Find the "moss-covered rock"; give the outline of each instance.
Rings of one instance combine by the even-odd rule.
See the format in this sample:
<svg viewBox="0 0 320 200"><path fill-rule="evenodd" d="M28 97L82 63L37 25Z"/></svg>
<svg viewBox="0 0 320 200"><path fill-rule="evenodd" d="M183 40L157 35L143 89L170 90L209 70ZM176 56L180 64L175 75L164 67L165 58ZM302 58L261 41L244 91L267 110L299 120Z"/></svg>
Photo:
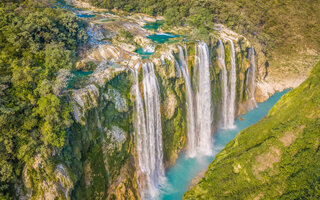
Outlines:
<svg viewBox="0 0 320 200"><path fill-rule="evenodd" d="M139 194L136 180L133 174L135 174L135 161L132 162L134 153L133 150L133 130L132 117L133 105L131 101L130 90L132 85L130 73L125 70L117 72L113 77L109 75L100 80L101 75L92 76L92 81L99 84L92 86L94 90L81 89L82 93L75 91L73 96L76 106L82 109L80 120L72 128L72 138L70 138L70 142L74 156L70 158L73 165L72 169L76 175L75 186L71 196L75 199L102 199L111 198L115 191L109 188L115 188L118 199L126 194L135 197L133 199L139 198ZM129 173L122 171L129 171ZM119 189L120 185L122 189Z"/></svg>

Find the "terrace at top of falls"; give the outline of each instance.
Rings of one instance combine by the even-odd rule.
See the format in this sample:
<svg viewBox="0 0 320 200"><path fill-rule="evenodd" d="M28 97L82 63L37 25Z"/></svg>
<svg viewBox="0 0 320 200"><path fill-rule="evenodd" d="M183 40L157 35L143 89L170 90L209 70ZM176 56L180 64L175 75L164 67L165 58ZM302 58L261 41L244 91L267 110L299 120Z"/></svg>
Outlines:
<svg viewBox="0 0 320 200"><path fill-rule="evenodd" d="M159 61L160 56L171 57L171 51L178 52L177 44L192 42L198 39L192 27L188 26L181 26L168 29L164 26L160 26L163 22L163 17L155 17L140 13L128 13L114 10L110 11L105 9L96 8L87 3L76 0L65 0L67 4L80 8L75 13L76 15L80 11L85 14L94 15L94 17L81 17L90 24L88 32L91 36L89 40L91 45L86 45L80 53L81 59L77 65L77 70L87 70L87 63L95 63L96 65L107 59L112 65L112 67L123 66L133 68L138 61L145 59L149 59L153 61ZM257 101L261 102L266 100L277 91L281 91L286 88L292 88L297 86L303 79L305 72L300 75L295 79L295 75L290 74L285 78L278 79L283 76L271 65L267 68L265 53L261 51L263 44L255 42L254 46L256 57L257 76L259 80L257 83L256 96ZM228 43L227 38L231 39L235 43L235 52L243 51L247 51L251 45L247 39L231 30L220 24L216 24L209 35L211 39L221 38L224 43ZM160 38L160 43L152 41Z"/></svg>
<svg viewBox="0 0 320 200"><path fill-rule="evenodd" d="M153 62L157 71L160 66L164 65L168 62L175 64L179 50L177 45L184 46L194 46L198 42L191 27L186 26L180 27L170 30L166 30L161 26L163 17L154 17L139 13L129 15L122 12L111 12L101 9L97 9L91 6L82 5L77 1L66 1L87 10L78 10L74 13L79 16L79 12L95 16L89 17L81 17L89 24L88 28L89 42L82 47L79 53L80 59L76 65L77 71L89 71L93 73L87 73L86 80L79 89L72 91L74 99L79 108L74 109L76 117L80 122L85 111L94 106L94 96L99 95L99 88L95 89L95 87L103 87L106 82L121 72L134 69L135 65L140 62L146 62L146 59ZM219 38L225 44L230 43L230 39L235 43L235 52L245 52L252 46L247 39L222 25L216 25L209 35L210 41L206 41L209 47L217 47ZM244 69L246 70L250 66L248 61ZM175 76L175 73L166 76ZM84 104L91 104L86 106L83 107ZM218 64L221 70L223 67Z"/></svg>
<svg viewBox="0 0 320 200"><path fill-rule="evenodd" d="M177 27L174 29L164 29L163 25L163 17L154 17L139 13L129 15L119 11L117 13L82 5L77 1L66 1L75 5L84 7L91 10L82 10L75 13L78 17L80 12L85 15L95 16L94 17L82 18L90 24L87 31L89 36L89 43L85 45L80 54L81 59L77 65L78 70L86 69L86 63L90 62L94 62L96 65L106 60L124 66L128 66L133 68L138 60L159 58L162 55L171 55L171 51L178 52L176 44L180 44L184 42L193 42L198 39L194 35L192 28L187 26ZM210 37L215 38L221 38L226 42L225 38L229 38L235 41L242 40L244 45L248 47L250 46L249 42L242 36L228 29L222 25L217 25L215 29L210 33Z"/></svg>
<svg viewBox="0 0 320 200"><path fill-rule="evenodd" d="M158 55L156 57L162 54L170 54L171 49L177 51L175 44L185 41L193 41L198 39L192 27L188 26L180 26L173 29L169 29L163 26L165 19L161 16L156 17L141 13L129 13L115 10L111 11L104 9L94 7L87 3L76 0L67 0L66 4L59 2L56 5L73 13L77 16L88 22L89 26L87 32L89 36L89 43L85 45L80 54L83 60L79 63L85 63L88 61L92 61L98 64L104 60L110 60L115 63L127 66L128 60L147 59L151 57L156 51ZM211 32L209 37L222 38L229 38L235 41L246 38L228 29L222 25L216 25ZM85 65L77 64L80 70ZM128 65L132 68L136 63ZM249 42L246 40L246 46L249 46Z"/></svg>

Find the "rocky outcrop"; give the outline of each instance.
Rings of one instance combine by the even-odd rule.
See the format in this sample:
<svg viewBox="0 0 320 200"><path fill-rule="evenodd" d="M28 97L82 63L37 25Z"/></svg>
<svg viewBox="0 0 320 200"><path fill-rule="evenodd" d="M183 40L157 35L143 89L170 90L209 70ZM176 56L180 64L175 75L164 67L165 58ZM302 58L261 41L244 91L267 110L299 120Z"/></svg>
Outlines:
<svg viewBox="0 0 320 200"><path fill-rule="evenodd" d="M78 154L73 162L78 163L84 159L84 168L79 167L78 178L75 183L74 194L75 199L83 196L93 198L112 197L115 192L109 188L122 188L115 194L122 196L126 194L138 194L135 181L132 176L135 172L135 166L133 156L133 137L131 117L132 109L132 104L129 98L131 84L129 71L123 68L116 70L108 70L108 74L109 78L103 75L92 74L91 80L95 87L89 86L74 92L73 97L75 100L75 108L80 107L82 110L81 116L75 118L82 119L78 121L79 125L74 125L73 132L77 134L72 142L72 147ZM130 173L121 172L126 168ZM91 92L92 88L96 88L97 92ZM85 189L80 185L84 184ZM105 69L102 73L107 73ZM86 102L82 104L78 102Z"/></svg>
<svg viewBox="0 0 320 200"><path fill-rule="evenodd" d="M105 84L120 73L126 71L127 69L122 67L118 68L113 68L107 65L103 65L98 68L94 73L90 75L90 84L86 86L86 87L72 92L72 97L71 97L74 101L74 106L73 110L76 121L81 123L81 125L85 123L83 118L84 118L87 111L92 109L98 106L98 98L99 98L101 94L100 95L99 87L104 87L104 83ZM112 98L114 99L115 97L110 95L105 98ZM123 99L121 104L125 104ZM116 103L119 104L121 103ZM121 106L123 105L118 105Z"/></svg>
<svg viewBox="0 0 320 200"><path fill-rule="evenodd" d="M73 181L70 177L70 172L66 168L65 164L56 164L48 162L49 161L44 158L49 155L43 155L39 154L34 157L34 161L32 166L25 166L23 170L23 184L27 192L25 194L21 191L16 195L21 199L30 199L31 197L37 199L42 199L53 200L58 198L65 199L70 199L70 195L74 185Z"/></svg>
<svg viewBox="0 0 320 200"><path fill-rule="evenodd" d="M104 94L105 99L114 103L115 105L116 110L119 112L128 112L128 107L126 99L122 97L120 93L117 90L113 89L108 89L107 93Z"/></svg>

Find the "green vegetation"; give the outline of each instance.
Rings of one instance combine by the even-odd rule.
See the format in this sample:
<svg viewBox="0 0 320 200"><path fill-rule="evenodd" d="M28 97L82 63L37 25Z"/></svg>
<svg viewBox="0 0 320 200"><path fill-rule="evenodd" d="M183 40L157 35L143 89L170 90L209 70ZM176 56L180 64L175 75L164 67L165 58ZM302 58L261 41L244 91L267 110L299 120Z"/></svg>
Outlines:
<svg viewBox="0 0 320 200"><path fill-rule="evenodd" d="M36 1L32 0L5 0L0 2L0 199L14 199L17 192L22 191L32 194L32 198L44 198L42 194L53 188L40 188L45 185L56 186L60 184L56 169L57 164L63 164L65 182L58 196L65 188L68 195L75 199L116 197L127 193L136 197L138 194L133 163L134 153L132 107L130 92L132 84L127 73L118 75L106 83L104 87L97 86L101 95L96 98L98 106L85 109L84 124L73 123L71 115L72 107L64 88L81 89L89 83L88 76L97 66L92 62L82 63L87 72L81 71L71 73L75 67L79 45L86 42L85 24L71 13L53 8L53 1L49 0ZM314 75L298 89L293 91L273 109L264 121L242 133L218 157L207 174L208 178L187 194L185 198L205 198L207 190L222 198L240 198L263 195L275 198L280 196L284 198L317 197L319 177L318 146L319 123L317 111L319 107L319 67L313 70ZM259 1L237 0L230 2L226 0L190 1L174 0L141 0L89 0L93 5L110 9L121 9L128 12L141 12L153 15L162 15L166 18L162 29L169 29L178 26L194 27L192 34L195 39L207 40L215 23L223 23L235 30L262 44L262 52L296 52L309 47L308 51L319 50L320 40L317 36L320 30L318 20L320 18L319 1L288 1ZM164 157L168 165L173 163L186 141L186 125L185 100L183 79L176 77L174 65L166 60L166 65L158 66L157 74L161 90L161 107L163 127ZM139 47L133 40L133 35L125 29L121 29L113 39L114 43L124 43ZM214 68L210 71L213 86L219 89L218 78L219 66L213 62ZM124 141L117 141L109 135L114 127L121 129L125 134ZM188 47L190 59L190 73L194 75L194 44ZM281 157L265 169L258 163L270 158ZM126 100L127 106L120 111L116 100L119 96ZM213 95L214 102L218 105L221 94L217 93ZM163 21L158 21L149 28L156 30ZM252 132L260 132L259 137L251 138ZM171 39L168 43L179 42L182 38ZM244 55L238 55L240 61L246 62ZM270 186L279 185L276 190L270 190ZM228 46L226 60L230 62ZM263 152L271 148L270 155ZM92 100L89 92L86 101ZM108 93L115 96L105 99ZM243 91L243 86L236 90ZM288 141L294 140L286 147ZM237 143L246 145L239 147ZM245 64L239 69L244 70ZM250 159L257 162L249 163Z"/></svg>
<svg viewBox="0 0 320 200"><path fill-rule="evenodd" d="M184 199L319 199L320 195L319 183L320 177L320 153L319 151L320 141L320 61L310 73L309 78L297 88L285 95L270 111L266 118L254 125L243 131L218 154L206 173L204 178L193 188L184 195Z"/></svg>
<svg viewBox="0 0 320 200"><path fill-rule="evenodd" d="M120 41L125 43L134 44L135 44L133 40L133 36L128 30L124 29L120 29L117 36L112 39L115 41Z"/></svg>
<svg viewBox="0 0 320 200"><path fill-rule="evenodd" d="M62 90L66 87L66 81L76 60L76 52L78 45L86 40L82 23L74 16L56 9L51 9L48 1L32 1L27 0L14 3L9 2L0 3L0 128L0 199L12 196L14 184L21 175L23 167L34 161L33 157L37 154L50 155L53 149L57 150L64 146L67 134L66 130L72 123L70 113L71 109L70 105L62 94ZM35 175L31 177L34 184L40 180ZM52 160L47 162L52 164Z"/></svg>
<svg viewBox="0 0 320 200"><path fill-rule="evenodd" d="M301 51L306 51L306 47L319 51L320 40L317 36L320 30L320 24L317 23L320 16L319 0L309 0L305 1L295 0L290 1L284 0L276 0L272 1L266 0L251 1L247 0L236 0L232 1L226 0L209 0L205 1L193 0L157 0L119 0L115 1L111 0L88 0L95 6L111 9L119 9L131 12L139 12L146 13L150 15L161 15L165 17L165 27L188 25L195 27L194 34L198 36L208 35L208 31L210 31L215 23L223 23L237 32L245 35L252 41L259 42L267 56L273 56L269 54L284 54L295 53Z"/></svg>
<svg viewBox="0 0 320 200"><path fill-rule="evenodd" d="M97 107L85 107L85 111L84 124L76 123L72 126L72 135L70 139L70 145L72 149L71 158L69 166L76 175L75 187L71 196L73 199L110 199L113 194L116 187L121 183L120 187L124 187L122 195L130 190L134 190L137 188L134 176L134 168L132 165L133 128L132 109L133 104L130 100L130 91L132 83L129 74L125 72L121 72L110 80L102 87L98 87L102 95L96 97ZM123 139L117 139L116 135L120 135L119 132L123 134ZM124 105L120 109L118 103L125 101ZM89 105L94 103L89 100ZM139 194L136 190L134 195ZM110 96L106 99L106 95ZM117 181L121 178L121 182Z"/></svg>

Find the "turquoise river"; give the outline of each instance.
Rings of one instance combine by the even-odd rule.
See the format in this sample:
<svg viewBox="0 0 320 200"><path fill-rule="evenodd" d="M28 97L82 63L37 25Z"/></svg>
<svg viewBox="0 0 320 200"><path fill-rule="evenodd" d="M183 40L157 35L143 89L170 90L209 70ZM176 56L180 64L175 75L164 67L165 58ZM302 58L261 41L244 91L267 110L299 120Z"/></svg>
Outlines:
<svg viewBox="0 0 320 200"><path fill-rule="evenodd" d="M236 128L232 129L221 129L216 132L212 140L214 148L213 155L209 156L201 156L193 158L189 158L184 153L180 154L178 159L175 165L171 168L167 170L166 175L166 182L161 186L160 191L159 199L164 200L178 200L182 199L183 194L188 190L188 187L193 179L201 172L206 169L213 160L216 154L220 152L228 142L230 142L238 133L251 125L256 123L264 117L278 100L285 94L288 90L281 92L277 93L270 98L265 102L260 104L254 109L249 111L244 115L241 116L241 121L239 117L235 121Z"/></svg>

